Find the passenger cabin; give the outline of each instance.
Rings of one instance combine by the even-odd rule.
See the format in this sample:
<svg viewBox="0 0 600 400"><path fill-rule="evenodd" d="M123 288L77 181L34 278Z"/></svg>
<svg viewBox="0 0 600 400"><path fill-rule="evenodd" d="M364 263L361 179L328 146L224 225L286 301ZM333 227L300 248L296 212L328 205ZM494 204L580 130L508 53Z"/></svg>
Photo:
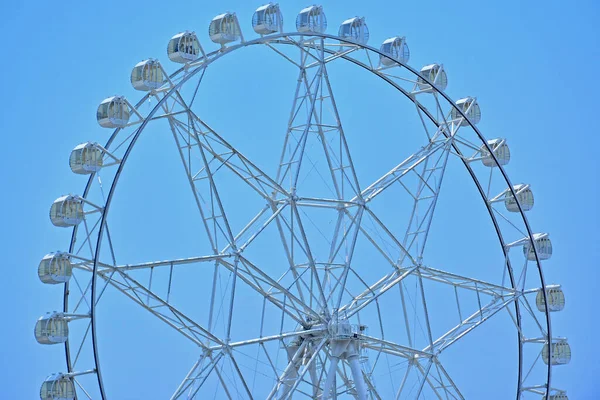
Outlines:
<svg viewBox="0 0 600 400"><path fill-rule="evenodd" d="M43 382L40 391L40 396L41 400L74 400L76 394L73 379L66 375L59 373L50 376Z"/></svg>
<svg viewBox="0 0 600 400"><path fill-rule="evenodd" d="M436 64L431 64L423 67L420 71L421 76L418 77L417 82L418 88L421 90L425 90L432 89L429 83L425 79L432 83L438 89L442 91L446 89L448 82L447 75L442 65Z"/></svg>
<svg viewBox="0 0 600 400"><path fill-rule="evenodd" d="M52 224L58 227L65 227L76 226L84 220L83 203L82 199L77 196L67 195L58 198L53 203L50 209L50 213L49 213Z"/></svg>
<svg viewBox="0 0 600 400"><path fill-rule="evenodd" d="M563 393L553 394L549 396L548 397L549 400L568 400L568 397L564 391ZM542 398L543 400L547 399L546 398L545 394Z"/></svg>
<svg viewBox="0 0 600 400"><path fill-rule="evenodd" d="M387 66L391 66L396 64L396 61L405 64L409 61L410 56L410 52L408 47L406 41L405 37L392 37L384 41L380 48L380 52L389 57L386 57L380 54L380 61L382 65Z"/></svg>
<svg viewBox="0 0 600 400"><path fill-rule="evenodd" d="M261 35L271 34L277 32L283 32L283 18L280 9L279 4L269 3L258 8L253 15L252 21L252 25L255 32Z"/></svg>
<svg viewBox="0 0 600 400"><path fill-rule="evenodd" d="M455 104L456 108L454 106L451 111L451 119L456 121L460 119L460 126L468 126L470 121L474 125L480 122L481 116L481 111L479 106L475 98L471 97L467 97L457 100ZM458 112L457 108L459 109L465 114L469 121L468 121Z"/></svg>
<svg viewBox="0 0 600 400"><path fill-rule="evenodd" d="M562 311L565 306L565 297L564 293L561 288L557 285L547 285L546 288L546 296L549 312L555 312ZM541 312L546 312L543 290L539 289L536 296L536 303L537 309Z"/></svg>
<svg viewBox="0 0 600 400"><path fill-rule="evenodd" d="M520 204L523 211L528 211L532 209L534 205L534 200L533 193L529 185L525 184L518 184L513 186L513 190L516 194L516 198L510 190L507 190L504 201L506 209L510 212L519 212L519 207L517 203L517 199Z"/></svg>
<svg viewBox="0 0 600 400"><path fill-rule="evenodd" d="M165 80L162 68L158 60L153 59L149 59L139 62L133 69L131 75L131 81L132 85L136 90L147 91L158 89L163 85Z"/></svg>
<svg viewBox="0 0 600 400"><path fill-rule="evenodd" d="M126 126L130 117L130 111L129 106L126 100L123 96L113 96L102 101L97 110L97 121L102 127L109 128L118 128Z"/></svg>
<svg viewBox="0 0 600 400"><path fill-rule="evenodd" d="M487 141L488 145L496 157L498 164L502 166L508 164L510 160L510 151L505 139L492 139ZM496 167L497 165L492 154L488 150L485 145L481 145L480 151L482 159L481 160L484 166L489 167Z"/></svg>
<svg viewBox="0 0 600 400"><path fill-rule="evenodd" d="M540 260L546 260L551 258L552 252L552 244L549 237L548 233L534 233L533 236L533 241L537 250L537 254ZM534 249L531 245L531 241L528 240L523 246L523 252L527 259L527 260L536 261Z"/></svg>
<svg viewBox="0 0 600 400"><path fill-rule="evenodd" d="M69 281L72 275L72 267L69 256L64 253L59 252L47 254L43 257L38 267L38 276L41 281L46 284L61 284Z"/></svg>
<svg viewBox="0 0 600 400"><path fill-rule="evenodd" d="M228 43L234 42L242 39L241 31L236 14L227 12L214 17L209 26L209 34L210 40L223 46Z"/></svg>
<svg viewBox="0 0 600 400"><path fill-rule="evenodd" d="M97 172L103 167L103 150L95 143L88 142L77 145L71 152L69 159L69 164L72 172L83 175Z"/></svg>
<svg viewBox="0 0 600 400"><path fill-rule="evenodd" d="M167 50L168 56L171 61L184 64L197 60L203 52L198 39L194 32L185 31L177 34L170 39Z"/></svg>
<svg viewBox="0 0 600 400"><path fill-rule="evenodd" d="M338 36L351 42L359 44L366 44L369 39L369 31L367 26L365 22L365 18L356 17L345 20L341 25L338 32ZM343 44L346 42L340 42Z"/></svg>
<svg viewBox="0 0 600 400"><path fill-rule="evenodd" d="M64 316L64 314L54 312L52 313L48 313L44 316L40 317L36 323L34 331L35 337L38 343L43 344L54 344L65 343L68 339L69 332L68 325L68 321Z"/></svg>
<svg viewBox="0 0 600 400"><path fill-rule="evenodd" d="M325 14L321 5L313 5L312 6L302 9L298 15L296 19L296 27L298 32L305 33L325 33L327 26L327 22Z"/></svg>
<svg viewBox="0 0 600 400"><path fill-rule="evenodd" d="M571 359L571 349L566 339L560 339L555 341L551 344L552 348L552 356L550 361L550 346L547 342L544 346L542 350L542 358L545 364L558 365L564 365L569 363Z"/></svg>

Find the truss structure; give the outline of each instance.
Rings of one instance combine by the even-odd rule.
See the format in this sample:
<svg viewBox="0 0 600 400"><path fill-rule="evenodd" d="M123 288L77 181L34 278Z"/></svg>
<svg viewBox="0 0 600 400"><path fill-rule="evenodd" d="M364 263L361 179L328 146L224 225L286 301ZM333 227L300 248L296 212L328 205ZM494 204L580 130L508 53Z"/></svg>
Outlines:
<svg viewBox="0 0 600 400"><path fill-rule="evenodd" d="M226 47L186 64L131 107L136 120L116 130L101 150L108 161L103 169L92 174L81 196L95 208L74 231L68 253L75 271L64 291L64 313L81 315L66 344L67 374L76 384L78 398L107 398L99 358L96 311L107 291L116 291L188 340L197 351L197 360L173 390L172 399L206 397L202 394L219 392L219 398L336 398L346 396L362 399L418 398L465 399L445 362L446 354L499 314L510 317L516 350L516 398L551 396L551 368L539 361L543 346L552 336L548 310L540 313L531 306L532 299L545 284L533 234L523 211L510 214L498 200L516 192L491 146L467 117L468 111L459 108L426 77L402 62L379 62L389 56L369 46L322 33L276 33ZM165 120L180 157L210 250L195 257L125 264L118 263L118 244L113 243L109 228L109 212L121 174L146 125ZM206 68L239 48L263 45L297 68L297 82L276 173L268 173L213 128L193 108ZM370 182L359 179L329 76L331 63L351 63L382 79L412 103L422 124L424 145L394 162L395 166ZM439 199L444 190L449 160L459 160L472 180L485 205L497 235L502 262L491 266L496 280L479 279L455 272L455 262L432 266L428 260L428 240ZM211 282L211 292L205 297L207 314L201 318L178 307L173 283L182 269L193 267ZM233 221L226 196L231 181L265 204L242 221ZM391 193L402 193L412 205L401 230L392 227L376 204ZM437 292L449 293L447 305L458 316L442 330L433 326L430 298ZM237 322L240 296L256 297L263 306L254 326L242 330ZM261 257L266 245L278 248L281 256L275 269ZM364 247L373 255L373 265L366 265L354 256ZM535 260L524 259L520 248L525 243L534 247ZM480 160L487 157L495 161L495 169L482 166ZM152 98L157 102L147 113L140 106Z"/></svg>

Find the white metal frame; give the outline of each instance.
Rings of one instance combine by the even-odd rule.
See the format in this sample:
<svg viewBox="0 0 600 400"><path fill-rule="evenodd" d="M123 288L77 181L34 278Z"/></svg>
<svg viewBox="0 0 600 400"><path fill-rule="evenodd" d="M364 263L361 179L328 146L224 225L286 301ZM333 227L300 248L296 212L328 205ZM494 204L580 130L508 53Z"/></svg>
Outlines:
<svg viewBox="0 0 600 400"><path fill-rule="evenodd" d="M69 252L80 277L88 280L87 286L76 277L65 285L63 312L73 314L89 309L89 325L83 338L72 338L65 344L68 372L81 390L81 395L91 396L76 379L79 374L97 375L99 397L106 399L98 355L95 309L108 284L195 343L202 352L171 398L194 397L212 373L221 384L226 397L233 398L218 365L229 361L241 385L243 394L252 399L252 392L234 356L235 349L251 345L263 346L269 342L278 342L286 349L289 361L285 369L277 373L277 381L268 398L290 398L303 385L312 387L311 395L326 398L330 391L350 391L357 399L380 398L370 370L359 364L360 353L367 351L377 363L382 355L396 357L409 363L395 398L400 398L410 373L419 374L421 383L416 398L426 386L440 398L464 398L439 358L447 348L502 310L512 314L518 337L519 354L517 399L530 392L550 396L552 366L547 366L545 383L530 383L523 369L538 365L524 365L524 347L543 343L552 337L548 307L542 317L530 312L528 297L546 285L535 245L536 262L517 266L504 236L511 237L501 225L503 217L490 193L492 175L517 198L509 178L478 129L468 121L467 126L445 119L451 106L467 121L467 117L447 95L432 86L432 90L415 92L419 72L395 60L396 67L380 68L379 59L387 55L372 47L351 42L335 36L311 32L268 35L220 49L170 75L164 87L146 94L137 105L129 107L141 119L116 130L102 149L115 160L113 172L92 173L81 197L87 201L91 188L97 185L102 189L103 205L96 221L89 219L74 229ZM117 263L108 226L107 216L120 175L146 125L159 118L168 120L212 249L212 255L124 266ZM194 98L186 100L179 89L197 77L199 86L206 67L241 47L266 45L299 69L298 82L277 174L271 178L210 127L192 109ZM369 186L358 181L327 73L327 64L341 58L377 75L413 102L423 124L428 143ZM486 204L505 256L503 284L482 281L423 265L425 246L442 184L447 160L459 156ZM221 338L212 333L213 311L206 326L192 319L169 303L169 293L162 295L152 290L152 275L147 285L134 279L128 271L169 267L172 275L177 266L192 263L203 264L232 275L230 297L227 301L227 334ZM403 281L416 278L424 310L428 345L422 349L362 333L344 334L361 311L377 309L379 299L397 289L404 300ZM235 342L230 336L237 285L248 285L301 329ZM475 313L461 318L460 323L437 339L433 337L429 323L424 281L452 286L457 293L457 306L460 315L459 291L469 291L492 300L481 304ZM220 196L217 171L223 168L232 173L267 203L241 232L233 232ZM278 229L289 263L292 286L284 286L285 277L270 277L242 253L270 225ZM389 263L390 272L375 283L364 283L364 290L344 303L346 282L352 275L360 276L351 264L357 237L364 236ZM321 138L335 197L308 197L299 187L300 170L305 163L304 150L310 135ZM414 199L413 209L404 237L397 237L368 206L391 185L401 185ZM313 206L336 211L339 218L331 240L330 258L325 262L315 259L303 225L302 210ZM489 181L472 165L483 145L499 166L489 173ZM394 250L395 257L390 257L362 222L369 219ZM510 224L526 238L534 237L522 209ZM92 352L96 364L87 369L77 364L80 352ZM523 336L523 324L537 325L542 342ZM144 116L138 107L153 96L158 103ZM539 278L536 287L525 287L528 269ZM102 261L101 246L108 247L111 261ZM403 302L404 322L408 332L412 327ZM408 175L419 178L416 187L404 182ZM301 54L296 60L284 49L292 47ZM434 101L421 101L421 96L432 96ZM334 114L324 115L324 103ZM214 285L210 307L216 302ZM476 151L476 156L465 156L467 151ZM103 181L110 189L104 194Z"/></svg>

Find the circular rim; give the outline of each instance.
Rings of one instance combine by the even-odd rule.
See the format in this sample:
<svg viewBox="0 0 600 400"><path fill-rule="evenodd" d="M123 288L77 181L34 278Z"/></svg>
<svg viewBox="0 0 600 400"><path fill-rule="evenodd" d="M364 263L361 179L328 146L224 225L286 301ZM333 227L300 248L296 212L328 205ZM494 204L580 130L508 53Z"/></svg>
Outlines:
<svg viewBox="0 0 600 400"><path fill-rule="evenodd" d="M295 37L308 38L330 39L368 51L391 60L398 66L404 68L415 76L430 84L433 91L438 94L467 121L468 126L474 131L495 161L496 165L513 196L517 197L511 181L502 165L498 161L496 156L479 130L454 103L448 95L437 88L417 71L408 65L390 57L374 47L354 42L334 35L313 32L307 33L292 32L269 35L247 41L207 54L205 59L187 64L169 76L173 78L185 70L187 74L180 82L172 87L147 115L137 129L117 169L102 214L97 236L91 292L91 296L95 299L98 261L105 225L105 216L108 214L114 192L127 159L139 137L147 124L167 99L172 98L185 83L220 58L241 48L273 42L284 44L293 44L288 41ZM467 161L463 158L463 162L477 187L488 210L504 253L512 286L516 289L512 268L500 226L483 188L475 173ZM425 114L437 128L441 125L429 110L407 91L389 78L346 54L340 57L372 73L387 82L411 101ZM93 349L99 386L102 398L106 398L99 361L96 331L95 302L91 304L91 325ZM519 367L517 391L517 399L522 392L523 342L519 335ZM522 221L528 234L529 240L532 244L533 232L521 204L517 202ZM536 246L532 246L542 288L546 286ZM543 291L546 307L545 312L547 337L552 339L549 311L545 291ZM72 367L69 343L65 342L65 354L69 373L75 372ZM63 312L68 312L69 283L64 287L63 304ZM86 199L96 174L92 173L81 196ZM517 324L520 329L521 321L518 298L514 298L514 305L516 310ZM108 149L122 128L116 128L104 147ZM78 227L74 227L69 252L73 251ZM551 365L548 366L546 387L551 388ZM148 93L136 104L136 108L147 100L152 95ZM323 49L328 53L335 53L329 49ZM453 144L454 150L460 153L459 149ZM549 389L546 398L550 397Z"/></svg>

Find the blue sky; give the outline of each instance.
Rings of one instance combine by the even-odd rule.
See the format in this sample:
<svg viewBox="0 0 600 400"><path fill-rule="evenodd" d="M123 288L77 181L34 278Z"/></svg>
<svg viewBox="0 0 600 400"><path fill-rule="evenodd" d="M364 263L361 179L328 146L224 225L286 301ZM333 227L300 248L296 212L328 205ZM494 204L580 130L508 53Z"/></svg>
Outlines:
<svg viewBox="0 0 600 400"><path fill-rule="evenodd" d="M449 77L448 93L454 100L466 95L477 96L484 114L479 127L486 137L507 137L514 157L507 169L513 182L528 182L535 188L536 206L528 216L534 230L551 232L555 251L552 259L543 264L548 282L562 284L568 301L564 312L552 315L555 335L568 337L574 354L570 365L554 369L556 382L574 398L593 399L600 395L595 380L600 372L595 335L598 331L595 290L598 279L598 175L600 167L595 147L598 81L595 77L600 65L600 34L597 27L600 8L594 1L578 1L572 4L556 1L506 1L502 3L434 0L423 3L340 1L323 2L329 22L328 33L336 33L339 22L353 15L365 16L371 33L370 45L376 46L391 35L406 35L411 51L410 65L417 68L431 62L443 62ZM159 3L155 1L122 3L113 0L102 2L53 2L1 3L0 14L5 17L0 29L5 40L2 71L5 94L0 100L5 154L0 160L0 169L5 191L1 201L4 222L0 231L6 273L0 296L7 312L1 338L3 356L1 360L3 395L9 398L35 398L44 376L64 369L64 355L60 347L40 347L31 333L36 319L46 311L60 308L61 289L42 285L36 277L37 264L45 253L67 247L70 233L52 226L47 216L51 202L61 194L81 192L86 180L69 172L68 154L75 145L86 140L105 142L110 132L99 127L94 117L98 103L106 96L123 93L133 100L142 97L129 86L130 69L139 61L152 56L160 59L171 73L178 66L168 62L165 52L168 38L184 29L195 30L207 50L217 49L207 38L208 24L212 17L226 10L237 11L245 35L254 37L249 21L257 5L235 0L205 4L198 2ZM114 210L122 219L120 236L122 252L133 258L142 251L156 249L156 255L195 255L190 234L195 229L193 217L186 221L185 212L194 212L185 202L172 218L182 220L176 233L163 230L169 221L153 214L179 193L182 167L168 163L174 156L160 153L166 142L158 136L139 145L152 155L144 158L142 149L131 163L132 173L124 175L120 207ZM261 55L248 50L209 73L208 92L216 96L198 100L213 116L209 119L218 129L241 131L249 124L258 125L270 109L254 102L251 90L291 97L295 78L270 59L263 65ZM345 125L357 124L357 132L385 127L385 115L394 115L386 94L376 101L359 100L361 113L346 113ZM192 360L183 344L158 346L155 354L144 351L157 340L142 334L139 364L163 363L185 358L184 371ZM376 96L382 85L368 89L369 82L358 71L341 67L332 81L338 84L340 102L350 100L356 87ZM136 309L115 295L107 305L105 319L117 328ZM113 398L136 399L143 392L127 385L121 371L111 371ZM249 156L261 157L272 146L253 136L237 138ZM106 330L105 348L113 363L120 336L136 333L130 328ZM287 28L305 4L295 0L281 3ZM367 144L369 151L385 151L386 144L384 136ZM439 225L455 223L448 211ZM156 201L139 207L133 198ZM136 322L151 324L150 318L140 317ZM450 246L444 247L444 255L455 254ZM457 193L449 189L449 198L461 199ZM472 346L485 346L485 336ZM463 235L480 235L461 229ZM265 154L265 163L276 158ZM136 230L125 221L136 221ZM157 236L142 234L159 230ZM230 196L240 195L232 187Z"/></svg>

